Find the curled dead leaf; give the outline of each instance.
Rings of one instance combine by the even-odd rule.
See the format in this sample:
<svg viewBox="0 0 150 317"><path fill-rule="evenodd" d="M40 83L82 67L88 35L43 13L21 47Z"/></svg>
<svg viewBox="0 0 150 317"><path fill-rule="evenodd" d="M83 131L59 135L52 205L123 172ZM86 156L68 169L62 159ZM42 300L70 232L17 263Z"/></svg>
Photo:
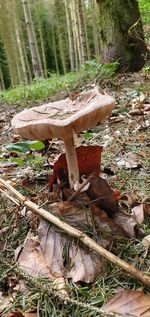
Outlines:
<svg viewBox="0 0 150 317"><path fill-rule="evenodd" d="M144 257L146 257L149 253L150 255L150 234L146 236L145 236L142 241L142 244L146 247L146 251Z"/></svg>
<svg viewBox="0 0 150 317"><path fill-rule="evenodd" d="M106 313L113 313L120 314L125 317L127 316L142 317L150 317L150 296L145 294L141 291L133 291L125 289L120 291L115 295L114 297L101 307Z"/></svg>
<svg viewBox="0 0 150 317"><path fill-rule="evenodd" d="M131 214L136 222L139 224L142 224L144 220L144 211L143 204L144 203L140 204L132 208L132 212Z"/></svg>
<svg viewBox="0 0 150 317"><path fill-rule="evenodd" d="M130 153L126 153L123 157L120 157L116 159L117 165L121 168L131 169L140 168L141 166L140 159L139 161L139 157L136 153L128 152Z"/></svg>
<svg viewBox="0 0 150 317"><path fill-rule="evenodd" d="M90 179L90 185L87 191L87 193L91 200L91 202L93 202L99 207L106 212L109 216L113 216L118 210L118 207L116 201L114 192L110 187L106 180L102 178L95 175Z"/></svg>

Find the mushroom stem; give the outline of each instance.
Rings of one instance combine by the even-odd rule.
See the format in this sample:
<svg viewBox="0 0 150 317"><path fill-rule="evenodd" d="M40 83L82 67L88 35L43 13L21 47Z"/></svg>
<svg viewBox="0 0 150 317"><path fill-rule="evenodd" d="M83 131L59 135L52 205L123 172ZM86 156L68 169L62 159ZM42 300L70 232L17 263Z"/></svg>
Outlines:
<svg viewBox="0 0 150 317"><path fill-rule="evenodd" d="M74 185L77 180L79 183L79 171L77 158L76 151L74 144L74 140L73 135L67 139L64 140L66 156L67 163L68 169L69 182L71 190L73 187L74 189Z"/></svg>

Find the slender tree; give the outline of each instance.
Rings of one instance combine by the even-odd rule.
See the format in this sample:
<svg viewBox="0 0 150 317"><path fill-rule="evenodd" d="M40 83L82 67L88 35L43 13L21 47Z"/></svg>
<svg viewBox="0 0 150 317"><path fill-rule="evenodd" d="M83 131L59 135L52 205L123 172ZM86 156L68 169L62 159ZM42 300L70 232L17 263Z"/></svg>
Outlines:
<svg viewBox="0 0 150 317"><path fill-rule="evenodd" d="M77 2L78 8L77 8L79 24L80 43L81 54L81 58L82 64L85 63L85 62L88 58L88 47L86 34L86 30L84 14L84 4L82 0L77 0Z"/></svg>
<svg viewBox="0 0 150 317"><path fill-rule="evenodd" d="M73 38L73 34L71 18L70 5L70 0L65 0L66 17L67 27L68 38L69 48L69 54L71 70L74 70L76 65L75 58L74 43Z"/></svg>
<svg viewBox="0 0 150 317"><path fill-rule="evenodd" d="M40 0L35 0L31 3L33 3L33 7L35 12L36 24L37 25L36 30L38 32L39 38L39 43L41 54L40 54L41 56L44 75L45 78L47 78L47 65L45 49L45 35L43 31L43 25L42 27L44 12L45 14L45 10L43 2Z"/></svg>
<svg viewBox="0 0 150 317"><path fill-rule="evenodd" d="M34 75L37 79L43 75L41 60L38 48L36 36L33 23L31 11L30 0L22 0L22 4L24 13L24 17L27 30L29 43L31 56L32 60L32 63Z"/></svg>

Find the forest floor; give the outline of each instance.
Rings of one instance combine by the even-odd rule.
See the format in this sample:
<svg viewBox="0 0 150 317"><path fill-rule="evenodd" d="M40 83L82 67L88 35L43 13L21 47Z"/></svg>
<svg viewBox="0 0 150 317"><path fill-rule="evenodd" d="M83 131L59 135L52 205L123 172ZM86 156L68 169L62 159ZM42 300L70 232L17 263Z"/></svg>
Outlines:
<svg viewBox="0 0 150 317"><path fill-rule="evenodd" d="M94 128L84 132L79 135L80 144L93 145L103 145L101 168L101 174L107 181L112 189L118 189L121 194L119 205L124 212L130 215L132 210L130 202L135 203L135 199L138 206L146 202L146 210L142 220L138 225L138 233L133 237L127 240L121 239L111 243L110 250L127 262L134 265L139 269L149 273L149 265L150 255L149 248L143 244L143 236L150 236L150 216L150 199L149 195L150 183L149 167L150 163L150 136L149 132L150 122L149 116L150 112L150 74L142 71L134 74L119 74L106 81L96 83L104 90L116 98L116 106L110 118ZM66 282L72 302L64 303L52 294L46 293L37 278L31 278L28 274L21 275L14 259L15 250L23 245L29 230L36 234L39 218L27 212L24 206L16 206L5 194L1 193L0 198L0 315L3 310L3 316L24 316L10 313L16 311L33 312L33 316L66 316L96 316L101 314L95 309L100 307L122 288L133 290L139 289L143 292L149 294L148 288L117 266L109 262L104 273L92 283L76 283L70 279ZM54 139L49 150L20 152L5 149L7 146L16 141L20 141L11 128L11 120L15 113L20 110L19 106L5 103L0 105L0 176L14 185L18 191L39 205L45 204L48 198L48 181L51 174L54 161L63 150L63 143ZM75 93L82 90L93 88L95 83L89 81L87 85L77 88ZM26 287L22 285L21 280L27 283ZM40 280L46 286L47 280ZM80 307L79 302L83 303L83 307ZM19 290L24 287L23 293ZM53 100L59 98L58 94Z"/></svg>

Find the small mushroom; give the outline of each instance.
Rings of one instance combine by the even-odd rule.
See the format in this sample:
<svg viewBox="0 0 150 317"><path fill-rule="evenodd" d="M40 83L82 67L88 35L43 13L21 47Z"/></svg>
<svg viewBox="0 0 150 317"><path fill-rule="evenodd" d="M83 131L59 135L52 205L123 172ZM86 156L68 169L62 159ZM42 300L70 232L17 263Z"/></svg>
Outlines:
<svg viewBox="0 0 150 317"><path fill-rule="evenodd" d="M53 138L58 138L64 140L68 170L70 187L73 188L75 183L79 181L79 172L76 151L74 144L74 133L76 134L82 131L93 127L111 113L112 110L115 106L115 102L114 98L106 94L101 94L97 88L78 94L76 99L72 100L69 98L55 102L51 102L40 106L27 109L15 115L12 121L12 126L17 134L21 135L24 138L31 140L47 140Z"/></svg>

